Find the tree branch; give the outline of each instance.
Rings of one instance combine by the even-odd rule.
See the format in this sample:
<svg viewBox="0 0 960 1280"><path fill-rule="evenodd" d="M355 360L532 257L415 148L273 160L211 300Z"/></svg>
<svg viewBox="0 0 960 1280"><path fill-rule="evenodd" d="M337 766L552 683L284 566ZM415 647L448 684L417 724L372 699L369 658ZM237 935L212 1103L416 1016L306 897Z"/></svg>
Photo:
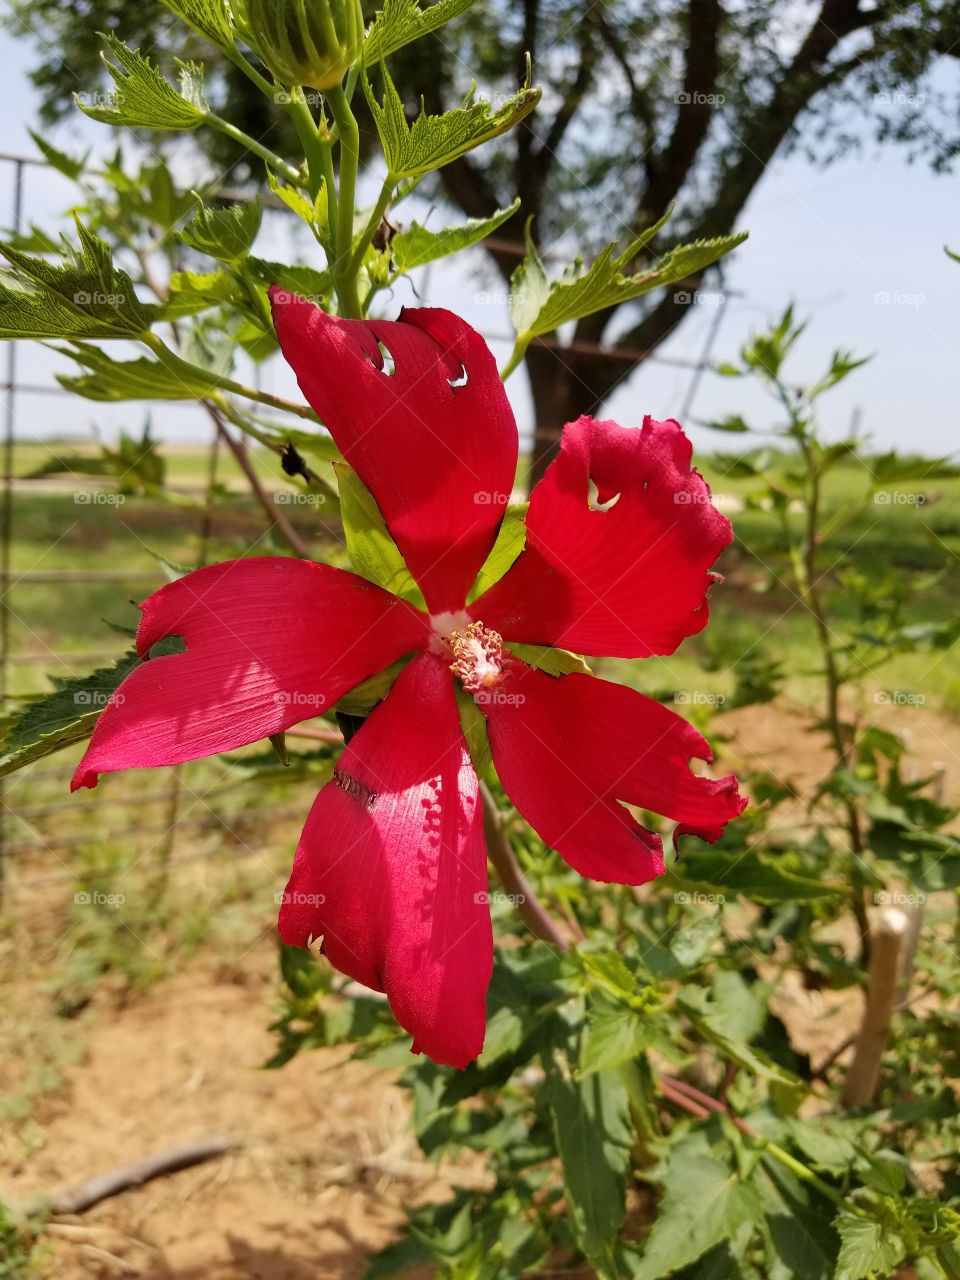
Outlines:
<svg viewBox="0 0 960 1280"><path fill-rule="evenodd" d="M650 160L651 176L634 224L639 228L659 218L677 196L709 131L716 104L719 69L719 38L723 15L719 0L689 0L687 15L687 35L683 88L677 96L677 113L673 131L664 151Z"/></svg>
<svg viewBox="0 0 960 1280"><path fill-rule="evenodd" d="M626 49L616 33L607 22L601 5L596 8L598 30L601 38L619 67L627 83L633 115L643 129L643 151L645 159L653 145L656 135L655 119L653 105L646 92L638 85L628 58Z"/></svg>
<svg viewBox="0 0 960 1280"><path fill-rule="evenodd" d="M576 74L563 98L545 137L533 156L534 163L540 172L545 172L549 165L549 160L554 157L593 83L599 57L599 49L596 41L597 7L593 5L581 21L578 41L579 59Z"/></svg>
<svg viewBox="0 0 960 1280"><path fill-rule="evenodd" d="M302 558L309 558L309 549L284 513L278 510L261 482L251 461L244 442L234 438L227 426L219 406L206 398L201 403L213 422L220 437L228 447L246 478L254 495L272 526L276 527L294 554Z"/></svg>

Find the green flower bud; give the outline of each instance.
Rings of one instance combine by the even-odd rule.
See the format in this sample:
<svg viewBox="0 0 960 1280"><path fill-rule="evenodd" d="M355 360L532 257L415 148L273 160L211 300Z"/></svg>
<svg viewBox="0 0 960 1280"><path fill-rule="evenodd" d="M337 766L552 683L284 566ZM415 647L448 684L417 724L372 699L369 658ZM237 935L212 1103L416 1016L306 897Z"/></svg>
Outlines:
<svg viewBox="0 0 960 1280"><path fill-rule="evenodd" d="M307 85L323 91L339 84L346 72L359 58L364 31L360 0L234 0L234 9L241 27L271 72L281 83Z"/></svg>

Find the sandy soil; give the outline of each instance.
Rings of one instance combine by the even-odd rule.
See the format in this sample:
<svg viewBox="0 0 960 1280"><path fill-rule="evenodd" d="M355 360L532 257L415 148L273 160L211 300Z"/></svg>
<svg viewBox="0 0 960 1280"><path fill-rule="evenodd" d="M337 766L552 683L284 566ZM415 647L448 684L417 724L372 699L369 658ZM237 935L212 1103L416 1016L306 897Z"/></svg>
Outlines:
<svg viewBox="0 0 960 1280"><path fill-rule="evenodd" d="M61 1280L92 1276L135 1275L148 1280L351 1280L362 1275L368 1254L390 1241L403 1220L403 1205L444 1188L405 1132L405 1098L384 1073L345 1060L345 1050L317 1051L296 1059L279 1072L261 1069L274 1045L264 1023L274 983L273 951L265 945L245 983L226 982L197 965L153 989L139 1002L95 1018L82 1062L68 1072L63 1089L40 1108L43 1148L4 1171L2 1195L18 1202L186 1141L222 1134L243 1144L236 1153L156 1181L104 1203L74 1222L53 1230L47 1276Z"/></svg>

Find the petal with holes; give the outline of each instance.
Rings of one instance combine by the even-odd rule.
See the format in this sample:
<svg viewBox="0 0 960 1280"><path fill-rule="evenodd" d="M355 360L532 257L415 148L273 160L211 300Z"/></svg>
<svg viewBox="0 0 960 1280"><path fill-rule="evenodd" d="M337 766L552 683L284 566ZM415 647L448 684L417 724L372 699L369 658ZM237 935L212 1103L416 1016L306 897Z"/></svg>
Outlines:
<svg viewBox="0 0 960 1280"><path fill-rule="evenodd" d="M532 493L526 521L526 547L505 575L471 606L470 614L512 641L558 646L589 655L640 657L672 653L685 637L701 631L708 619L707 590L714 578L709 568L733 537L730 523L712 504L708 486L690 466L692 446L677 422L646 419L640 431L584 416L565 428L560 453Z"/></svg>
<svg viewBox="0 0 960 1280"><path fill-rule="evenodd" d="M375 497L388 526L433 613L460 610L492 543L515 480L518 446L516 424L494 360L482 338L459 317L440 309L403 309L398 322L345 320L330 316L318 307L275 287L271 291L275 325L283 354L294 370L303 394L328 428L340 450Z"/></svg>
<svg viewBox="0 0 960 1280"><path fill-rule="evenodd" d="M252 557L203 568L163 587L143 603L136 645L142 657L161 639L179 635L185 642L185 652L148 659L124 680L100 718L70 787L95 787L99 772L174 764L247 745L321 713L362 680L424 644L428 636L426 618L411 606L353 574L329 566L283 557Z"/></svg>
<svg viewBox="0 0 960 1280"><path fill-rule="evenodd" d="M487 873L478 782L462 735L451 675L442 661L425 653L406 666L387 697L344 748L334 780L321 790L304 829L280 913L280 933L286 943L302 946L322 935L324 953L337 969L369 987L386 992L398 1022L414 1036L414 1050L426 1053L436 1062L463 1068L481 1052L484 1037L486 991L492 970L492 934L487 896Z"/></svg>

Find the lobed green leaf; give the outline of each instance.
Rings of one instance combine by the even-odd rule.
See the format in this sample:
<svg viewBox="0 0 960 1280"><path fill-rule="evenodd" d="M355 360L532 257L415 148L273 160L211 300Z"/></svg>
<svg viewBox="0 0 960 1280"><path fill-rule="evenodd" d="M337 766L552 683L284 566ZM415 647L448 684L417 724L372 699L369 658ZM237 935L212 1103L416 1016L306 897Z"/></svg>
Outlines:
<svg viewBox="0 0 960 1280"><path fill-rule="evenodd" d="M718 1160L702 1151L698 1141L681 1142L669 1153L661 1172L665 1192L639 1265L633 1272L632 1280L659 1280L694 1262L716 1246L729 1240L748 1224L758 1221L762 1215L762 1202L755 1188Z"/></svg>
<svg viewBox="0 0 960 1280"><path fill-rule="evenodd" d="M469 8L474 0L438 0L423 10L417 0L383 0L383 6L377 13L367 32L362 51L362 65L370 68L406 45L434 31Z"/></svg>
<svg viewBox="0 0 960 1280"><path fill-rule="evenodd" d="M493 232L516 213L520 206L519 198L509 206L484 219L471 219L457 226L433 232L414 222L406 229L398 232L391 241L391 252L397 270L402 273L471 247Z"/></svg>
<svg viewBox="0 0 960 1280"><path fill-rule="evenodd" d="M186 364L172 369L148 357L141 357L128 361L116 361L94 345L76 341L71 347L58 349L90 372L78 375L56 374L58 382L69 391L91 400L107 402L134 400L194 400L202 398L219 385L221 379L216 373Z"/></svg>
<svg viewBox="0 0 960 1280"><path fill-rule="evenodd" d="M875 1220L841 1212L834 1221L834 1225L840 1236L841 1244L833 1280L864 1280L868 1277L890 1275L904 1258L906 1251L903 1241L897 1234Z"/></svg>
<svg viewBox="0 0 960 1280"><path fill-rule="evenodd" d="M202 68L196 64L181 63L181 90L171 85L150 61L112 34L101 33L107 47L101 56L114 83L108 101L101 105L90 105L84 102L82 95L75 95L78 106L89 118L112 125L176 131L190 131L203 124L210 112L202 88Z"/></svg>
<svg viewBox="0 0 960 1280"><path fill-rule="evenodd" d="M689 277L715 262L743 241L747 232L677 246L661 258L654 267L637 274L626 274L627 267L663 226L670 215L669 211L659 221L647 228L617 255L615 242L607 245L586 271L579 259L557 280L551 281L533 240L529 222L525 231L526 255L512 276L510 301L511 315L517 334L517 346L505 374L513 370L532 339L551 333L564 324L634 299L650 291Z"/></svg>
<svg viewBox="0 0 960 1280"><path fill-rule="evenodd" d="M177 233L177 238L188 247L227 264L237 263L246 257L259 231L262 218L262 207L259 199L241 202L221 208L207 208L198 195L198 208L194 219Z"/></svg>
<svg viewBox="0 0 960 1280"><path fill-rule="evenodd" d="M413 177L435 171L476 147L508 131L533 110L542 95L539 88L526 85L495 110L488 101L474 101L471 93L462 106L438 115L429 114L424 107L411 125L407 121L402 100L388 72L383 66L383 101L379 102L367 77L362 77L363 88L379 134L389 172L396 179Z"/></svg>
<svg viewBox="0 0 960 1280"><path fill-rule="evenodd" d="M161 0L165 7L187 24L221 49L231 48L235 42L229 9L224 0Z"/></svg>
<svg viewBox="0 0 960 1280"><path fill-rule="evenodd" d="M76 220L79 248L64 238L60 263L27 253L10 242L0 242L0 251L16 270L16 276L7 275L0 283L0 338L25 338L134 337L143 332L157 315L157 308L140 303L130 277L114 265L111 248Z"/></svg>
<svg viewBox="0 0 960 1280"><path fill-rule="evenodd" d="M9 719L0 749L0 778L25 766L76 743L83 741L89 736L98 717L123 680L142 660L132 650L111 666L98 669L87 675L65 679L53 677L54 691L29 703L27 707Z"/></svg>

